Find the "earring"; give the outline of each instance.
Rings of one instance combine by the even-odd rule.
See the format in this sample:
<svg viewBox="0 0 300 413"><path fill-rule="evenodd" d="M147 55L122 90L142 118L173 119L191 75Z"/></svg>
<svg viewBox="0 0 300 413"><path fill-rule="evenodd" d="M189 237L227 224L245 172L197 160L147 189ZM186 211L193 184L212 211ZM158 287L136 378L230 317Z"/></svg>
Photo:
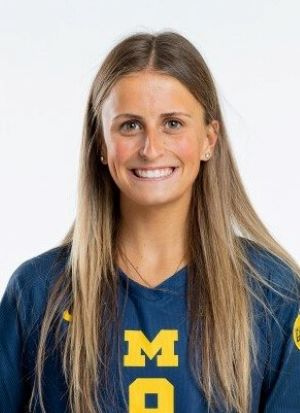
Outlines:
<svg viewBox="0 0 300 413"><path fill-rule="evenodd" d="M105 164L104 160L104 156L102 155L100 156L101 162Z"/></svg>
<svg viewBox="0 0 300 413"><path fill-rule="evenodd" d="M210 152L208 152L205 154L205 158L208 159L210 156Z"/></svg>

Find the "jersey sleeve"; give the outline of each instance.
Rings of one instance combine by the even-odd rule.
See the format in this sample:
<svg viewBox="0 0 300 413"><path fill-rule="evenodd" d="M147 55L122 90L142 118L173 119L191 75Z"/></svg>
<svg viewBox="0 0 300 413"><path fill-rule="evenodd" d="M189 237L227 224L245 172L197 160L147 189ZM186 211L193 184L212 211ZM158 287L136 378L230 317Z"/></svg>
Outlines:
<svg viewBox="0 0 300 413"><path fill-rule="evenodd" d="M66 251L64 247L55 247L29 259L20 264L13 273L9 280L0 303L0 413L24 413L29 411L28 405L32 392L35 375L36 359L41 324L45 310L49 291L57 276L65 265ZM60 411L56 403L64 403L60 399L60 394L56 393L56 387L60 382L61 377L57 373L58 369L56 363L54 368L51 363L47 366L51 376L47 384L57 399L50 406L49 411ZM36 396L32 403L36 406ZM65 392L65 386L61 392Z"/></svg>
<svg viewBox="0 0 300 413"><path fill-rule="evenodd" d="M260 407L260 412L265 413L300 413L300 303L299 282L296 282L291 276L291 270L287 269L283 272L280 272L281 276L280 280L284 288L280 291L288 296L288 298L284 298L272 292L271 297L271 307L277 320L275 320L271 317L268 342L269 350L268 361L265 372L262 391ZM293 294L287 294L288 291L293 291Z"/></svg>
<svg viewBox="0 0 300 413"><path fill-rule="evenodd" d="M26 410L23 402L24 398L24 376L23 359L22 355L23 351L23 329L22 325L23 313L22 309L23 305L23 300L22 291L18 279L24 269L24 265L20 265L15 271L10 278L0 303L0 396L0 412L20 413Z"/></svg>

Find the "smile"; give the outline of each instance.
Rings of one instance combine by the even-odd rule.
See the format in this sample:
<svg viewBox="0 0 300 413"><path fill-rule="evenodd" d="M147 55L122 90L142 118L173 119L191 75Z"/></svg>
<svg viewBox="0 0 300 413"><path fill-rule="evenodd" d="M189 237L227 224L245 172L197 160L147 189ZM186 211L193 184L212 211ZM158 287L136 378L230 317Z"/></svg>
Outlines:
<svg viewBox="0 0 300 413"><path fill-rule="evenodd" d="M180 168L176 167L171 167L173 168L153 169L146 170L136 169L130 170L132 174L137 180L142 181L157 181L169 179L170 177L174 176L177 171Z"/></svg>

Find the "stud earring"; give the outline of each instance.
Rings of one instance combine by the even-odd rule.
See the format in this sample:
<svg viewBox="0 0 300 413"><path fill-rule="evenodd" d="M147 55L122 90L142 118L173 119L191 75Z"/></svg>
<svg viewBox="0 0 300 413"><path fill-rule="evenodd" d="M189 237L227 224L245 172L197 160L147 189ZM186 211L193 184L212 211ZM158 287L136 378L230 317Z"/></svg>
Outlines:
<svg viewBox="0 0 300 413"><path fill-rule="evenodd" d="M205 158L208 159L210 156L210 152L208 152L205 154Z"/></svg>
<svg viewBox="0 0 300 413"><path fill-rule="evenodd" d="M104 156L102 154L100 157L102 163L105 164L104 160Z"/></svg>

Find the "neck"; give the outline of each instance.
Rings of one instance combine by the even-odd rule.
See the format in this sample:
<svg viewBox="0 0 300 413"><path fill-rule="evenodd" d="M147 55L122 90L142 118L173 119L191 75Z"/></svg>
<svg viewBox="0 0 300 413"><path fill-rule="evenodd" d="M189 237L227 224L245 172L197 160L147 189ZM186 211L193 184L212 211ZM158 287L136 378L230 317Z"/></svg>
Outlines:
<svg viewBox="0 0 300 413"><path fill-rule="evenodd" d="M120 202L121 214L121 220L118 235L117 245L136 267L141 270L159 270L163 272L170 271L174 266L174 271L180 263L179 269L188 262L187 249L188 209L187 205L183 205L178 202L173 205L166 205L149 207L141 206L136 207L126 200L126 202ZM123 268L125 261L119 258L119 263L122 261Z"/></svg>

